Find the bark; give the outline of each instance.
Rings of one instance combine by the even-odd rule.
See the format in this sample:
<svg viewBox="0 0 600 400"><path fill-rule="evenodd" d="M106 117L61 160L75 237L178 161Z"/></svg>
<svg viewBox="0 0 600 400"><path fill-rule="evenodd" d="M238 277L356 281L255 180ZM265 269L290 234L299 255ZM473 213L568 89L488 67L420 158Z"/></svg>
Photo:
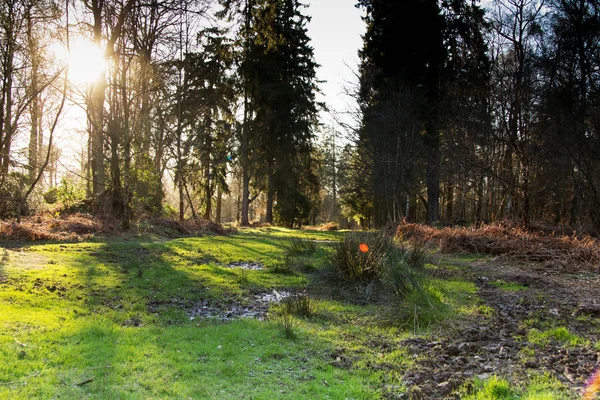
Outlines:
<svg viewBox="0 0 600 400"><path fill-rule="evenodd" d="M439 186L440 164L441 157L440 154L440 142L439 133L434 123L430 122L427 131L428 150L426 182L427 190L427 224L431 225L432 224L439 220L439 198L440 190Z"/></svg>
<svg viewBox="0 0 600 400"><path fill-rule="evenodd" d="M273 213L274 197L273 178L272 174L273 168L273 162L270 160L268 164L268 169L267 196L266 209L265 222L271 224L273 223Z"/></svg>
<svg viewBox="0 0 600 400"><path fill-rule="evenodd" d="M446 183L445 190L446 212L446 219L448 222L452 222L454 218L453 216L454 208L454 186L452 181Z"/></svg>
<svg viewBox="0 0 600 400"><path fill-rule="evenodd" d="M220 185L217 188L216 204L215 217L215 223L220 224L221 224L222 204L222 191Z"/></svg>

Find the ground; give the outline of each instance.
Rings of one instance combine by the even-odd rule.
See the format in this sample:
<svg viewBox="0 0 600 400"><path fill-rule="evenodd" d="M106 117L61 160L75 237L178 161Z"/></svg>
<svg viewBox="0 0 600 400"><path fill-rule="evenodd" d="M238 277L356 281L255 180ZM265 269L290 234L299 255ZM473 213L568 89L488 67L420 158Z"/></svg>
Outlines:
<svg viewBox="0 0 600 400"><path fill-rule="evenodd" d="M261 228L225 235L177 238L133 236L87 238L85 242L63 243L6 242L0 250L0 398L238 398L331 398L335 399L416 398L529 399L580 398L586 381L600 362L600 321L596 305L600 279L596 270L569 268L569 272L535 263L475 254L428 254L426 269L432 285L448 307L440 319L426 323L417 315L408 321L391 321L381 318L382 303L365 301L364 287L348 294L322 277L332 248L344 233ZM309 317L295 315L287 328L278 305L284 298L306 293L314 310ZM290 248L299 243L296 238L313 245L290 258Z"/></svg>
<svg viewBox="0 0 600 400"><path fill-rule="evenodd" d="M600 290L600 275L583 271L577 273L563 273L559 270L549 270L537 264L487 258L464 262L456 260L438 272L447 276L457 275L475 282L484 313L475 321L459 325L457 330L446 337L429 340L418 338L404 341L421 360L405 377L405 381L412 391L415 398L434 398L440 395L452 397L450 392L474 377L484 381L494 375L510 378L511 382L526 386L534 375L554 378L563 386L565 398L577 398L596 366L600 364L600 328L597 309L587 306L597 303ZM437 258L438 265L443 264L443 258Z"/></svg>

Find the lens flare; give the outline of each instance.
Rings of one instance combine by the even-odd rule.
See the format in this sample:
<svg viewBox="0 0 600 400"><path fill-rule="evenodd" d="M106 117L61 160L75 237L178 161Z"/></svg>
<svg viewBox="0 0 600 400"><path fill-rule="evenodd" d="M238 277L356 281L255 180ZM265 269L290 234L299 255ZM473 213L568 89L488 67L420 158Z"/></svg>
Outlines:
<svg viewBox="0 0 600 400"><path fill-rule="evenodd" d="M359 246L359 250L363 253L367 253L369 250L369 248L367 244L363 243L362 242Z"/></svg>
<svg viewBox="0 0 600 400"><path fill-rule="evenodd" d="M583 394L583 400L594 400L599 398L600 392L600 368L598 368L590 378L588 381Z"/></svg>

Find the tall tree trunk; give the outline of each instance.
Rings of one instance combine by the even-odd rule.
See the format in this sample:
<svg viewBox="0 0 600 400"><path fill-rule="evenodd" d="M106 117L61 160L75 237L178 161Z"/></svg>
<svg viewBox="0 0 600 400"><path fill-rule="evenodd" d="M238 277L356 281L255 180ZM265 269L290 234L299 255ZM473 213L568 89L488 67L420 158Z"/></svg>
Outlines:
<svg viewBox="0 0 600 400"><path fill-rule="evenodd" d="M430 120L426 135L427 135L428 149L429 154L427 160L426 187L427 185L427 202L428 206L427 211L427 224L431 225L439 220L439 200L440 190L439 186L440 164L441 157L440 154L440 139L438 130L434 123Z"/></svg>
<svg viewBox="0 0 600 400"><path fill-rule="evenodd" d="M101 197L105 189L104 151L104 134L103 130L104 120L104 109L106 82L105 77L103 76L94 83L91 92L91 98L88 107L89 119L91 123L91 171L92 179L93 213L100 213L103 208L102 199ZM92 1L92 11L94 19L94 30L93 41L95 45L101 48L102 34L102 23L103 1Z"/></svg>
<svg viewBox="0 0 600 400"><path fill-rule="evenodd" d="M183 184L183 181L180 170L177 174L178 180L179 205L179 218L180 222L183 222L185 218L185 196Z"/></svg>
<svg viewBox="0 0 600 400"><path fill-rule="evenodd" d="M29 54L31 58L31 79L30 86L33 97L30 106L30 118L31 120L28 161L30 180L34 180L37 174L40 161L41 142L40 138L41 134L41 124L42 114L38 80L39 76L39 62L38 45L33 30L33 20L30 13L28 13L27 20L27 35L29 50Z"/></svg>
<svg viewBox="0 0 600 400"><path fill-rule="evenodd" d="M218 185L217 188L216 202L215 219L215 223L220 224L221 224L221 222L222 216L221 218L222 210L222 190L220 185Z"/></svg>
<svg viewBox="0 0 600 400"><path fill-rule="evenodd" d="M271 224L273 223L273 211L274 199L273 176L273 161L269 160L268 164L268 168L267 175L268 173L267 192L266 213L265 218L265 222Z"/></svg>
<svg viewBox="0 0 600 400"><path fill-rule="evenodd" d="M9 7L8 24L6 43L6 55L2 66L3 82L2 104L3 108L0 116L2 119L0 126L0 154L0 174L2 178L1 182L7 176L10 162L10 149L13 137L12 113L13 103L12 95L13 89L14 57L14 39L14 17L12 7Z"/></svg>
<svg viewBox="0 0 600 400"><path fill-rule="evenodd" d="M453 219L454 203L454 185L452 181L450 181L446 183L445 190L445 196L446 208L445 212L446 214L445 218L448 222L452 222L454 218Z"/></svg>
<svg viewBox="0 0 600 400"><path fill-rule="evenodd" d="M250 193L249 186L250 182L249 137L248 127L249 121L249 79L246 71L244 78L244 109L243 122L241 136L241 156L242 182L242 198L241 217L240 226L249 226L249 215ZM246 0L245 19L245 29L246 35L249 35L250 29L252 0ZM246 37L245 48L246 57L248 57L249 47L248 39Z"/></svg>

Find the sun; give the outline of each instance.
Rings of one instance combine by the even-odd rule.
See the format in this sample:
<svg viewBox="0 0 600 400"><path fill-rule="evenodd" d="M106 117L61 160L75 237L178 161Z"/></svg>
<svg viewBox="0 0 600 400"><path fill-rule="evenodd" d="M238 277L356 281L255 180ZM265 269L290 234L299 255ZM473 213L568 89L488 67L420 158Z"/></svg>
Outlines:
<svg viewBox="0 0 600 400"><path fill-rule="evenodd" d="M103 50L89 40L82 38L76 38L70 42L70 51L67 59L69 68L69 80L73 83L91 84L99 80L106 73L107 63Z"/></svg>

